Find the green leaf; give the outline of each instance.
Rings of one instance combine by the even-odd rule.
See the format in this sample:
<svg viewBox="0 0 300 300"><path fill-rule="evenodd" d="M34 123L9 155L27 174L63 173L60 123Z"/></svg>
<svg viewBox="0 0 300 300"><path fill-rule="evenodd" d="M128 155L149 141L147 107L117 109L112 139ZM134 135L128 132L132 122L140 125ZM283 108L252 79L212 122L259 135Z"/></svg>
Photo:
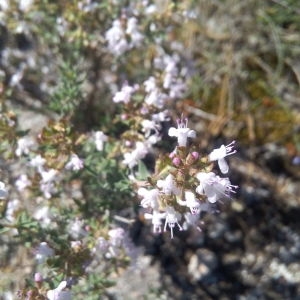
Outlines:
<svg viewBox="0 0 300 300"><path fill-rule="evenodd" d="M141 180L146 180L149 176L150 174L148 170L147 169L146 165L141 161L139 161L138 165L138 169L137 178Z"/></svg>

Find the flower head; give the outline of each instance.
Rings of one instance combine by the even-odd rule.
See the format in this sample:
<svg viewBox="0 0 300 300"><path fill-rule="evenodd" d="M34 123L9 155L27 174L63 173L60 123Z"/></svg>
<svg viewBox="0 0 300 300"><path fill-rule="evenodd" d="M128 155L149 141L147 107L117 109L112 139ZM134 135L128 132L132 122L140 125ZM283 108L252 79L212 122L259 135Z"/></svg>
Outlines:
<svg viewBox="0 0 300 300"><path fill-rule="evenodd" d="M127 84L123 86L121 90L117 92L113 98L113 102L118 103L122 102L125 103L129 103L131 99L131 97L135 89Z"/></svg>
<svg viewBox="0 0 300 300"><path fill-rule="evenodd" d="M106 32L105 37L105 38L108 43L108 48L113 54L117 56L121 55L126 51L127 51L129 47L128 43L126 39L125 33L123 29L122 24L120 20L115 20L113 23L111 28Z"/></svg>
<svg viewBox="0 0 300 300"><path fill-rule="evenodd" d="M238 151L232 149L234 148L235 141L232 141L231 143L225 146L226 145L223 145L219 148L218 149L214 149L209 155L209 160L212 161L216 161L217 159L219 167L222 173L224 174L228 173L229 168L227 163L225 159L224 160L225 157L235 153Z"/></svg>
<svg viewBox="0 0 300 300"><path fill-rule="evenodd" d="M182 147L186 147L188 137L193 138L197 137L196 136L196 132L187 127L188 122L188 118L184 119L180 118L182 119L177 120L177 128L173 127L170 128L168 132L168 135L172 137L177 137L178 141L178 146Z"/></svg>
<svg viewBox="0 0 300 300"><path fill-rule="evenodd" d="M18 191L22 191L31 184L31 181L29 180L27 175L26 174L22 174L22 176L21 174L17 180L16 180L15 184L18 190Z"/></svg>
<svg viewBox="0 0 300 300"><path fill-rule="evenodd" d="M39 263L43 263L47 258L54 255L54 250L48 246L49 245L45 242L41 242L39 246L36 251L36 255L35 257Z"/></svg>
<svg viewBox="0 0 300 300"><path fill-rule="evenodd" d="M120 247L124 238L125 234L125 232L123 228L119 227L118 228L112 229L108 232L108 234L110 238L109 240L111 244L115 247Z"/></svg>
<svg viewBox="0 0 300 300"><path fill-rule="evenodd" d="M29 154L30 150L34 144L34 142L32 138L26 136L21 138L17 141L17 147L15 151L16 156L27 155Z"/></svg>
<svg viewBox="0 0 300 300"><path fill-rule="evenodd" d="M181 219L181 214L176 211L175 210L173 207L169 206L166 209L166 216L164 228L164 231L166 231L167 227L168 226L171 232L171 238L175 237L174 236L173 234L173 230L177 224L179 230L183 230L180 224L178 223Z"/></svg>
<svg viewBox="0 0 300 300"><path fill-rule="evenodd" d="M150 136L151 134L151 132L155 132L157 134L161 126L154 121L148 120L146 119L141 122L142 127L142 131L146 134L145 135L146 138Z"/></svg>
<svg viewBox="0 0 300 300"><path fill-rule="evenodd" d="M191 213L194 214L199 214L200 210L200 203L196 198L194 193L190 191L185 191L185 201L181 200L180 199L179 204L187 207L190 208Z"/></svg>
<svg viewBox="0 0 300 300"><path fill-rule="evenodd" d="M87 235L87 231L84 228L84 221L77 218L75 220L71 220L68 226L68 230L71 237L75 239L79 239L86 236Z"/></svg>
<svg viewBox="0 0 300 300"><path fill-rule="evenodd" d="M136 147L133 151L129 153L129 152L124 154L124 158L123 163L127 165L128 165L129 168L133 168L134 166L138 164L139 161L145 157L148 152L148 148L146 144L140 141L139 141L137 142L136 143Z"/></svg>
<svg viewBox="0 0 300 300"><path fill-rule="evenodd" d="M37 169L40 173L43 171L43 166L45 165L46 161L41 155L38 155L36 156L31 159L29 164L33 167Z"/></svg>
<svg viewBox="0 0 300 300"><path fill-rule="evenodd" d="M63 290L66 288L67 284L67 282L66 281L62 281L58 286L57 288L53 290L49 290L47 293L47 296L49 300L70 300L72 299L71 292L67 290L68 291Z"/></svg>
<svg viewBox="0 0 300 300"><path fill-rule="evenodd" d="M104 141L105 143L108 139L108 138L102 131L98 131L94 133L94 140L96 147L96 148L98 151L102 151L104 147Z"/></svg>
<svg viewBox="0 0 300 300"><path fill-rule="evenodd" d="M222 178L216 175L215 173L211 172L207 173L201 172L196 175L196 176L199 181L200 181L200 185L196 188L196 192L200 194L204 194L207 196L207 200L211 203L215 203L215 202L223 197L227 197L230 196L230 193L234 193L237 186L231 185L229 179L227 178Z"/></svg>
<svg viewBox="0 0 300 300"><path fill-rule="evenodd" d="M176 183L172 174L170 174L163 180L158 180L157 183L158 188L161 188L162 192L163 193L167 195L175 194L175 195L179 194L180 191L176 184Z"/></svg>
<svg viewBox="0 0 300 300"><path fill-rule="evenodd" d="M158 189L154 189L148 190L144 188L140 188L138 191L138 195L142 196L143 198L141 201L141 206L145 208L151 207L153 209L157 209L158 207L158 203L159 191Z"/></svg>
<svg viewBox="0 0 300 300"><path fill-rule="evenodd" d="M84 166L83 160L79 158L76 154L72 154L70 159L68 163L67 163L65 167L66 169L70 169L74 171L77 171L83 168Z"/></svg>
<svg viewBox="0 0 300 300"><path fill-rule="evenodd" d="M201 231L201 229L198 225L199 223L203 223L201 222L199 222L199 215L191 213L192 212L188 212L184 214L184 218L185 220L183 224L183 229L186 230L190 227L194 227L199 231Z"/></svg>
<svg viewBox="0 0 300 300"><path fill-rule="evenodd" d="M150 219L152 220L153 230L154 233L161 233L162 231L162 220L165 218L166 214L164 213L162 213L157 210L153 210L152 214L148 213L145 213L145 219Z"/></svg>

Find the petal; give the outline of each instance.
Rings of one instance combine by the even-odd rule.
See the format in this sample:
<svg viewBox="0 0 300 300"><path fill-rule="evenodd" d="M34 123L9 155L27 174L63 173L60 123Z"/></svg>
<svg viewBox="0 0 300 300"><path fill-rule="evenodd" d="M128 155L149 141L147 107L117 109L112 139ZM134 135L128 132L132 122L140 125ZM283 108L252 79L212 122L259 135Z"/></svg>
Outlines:
<svg viewBox="0 0 300 300"><path fill-rule="evenodd" d="M59 286L55 289L60 292L61 291L67 286L67 281L63 281L58 285Z"/></svg>
<svg viewBox="0 0 300 300"><path fill-rule="evenodd" d="M205 195L206 195L209 201L209 202L213 203L216 202L216 190L214 186L210 185L205 185L204 187ZM210 201L209 199L215 199L214 202Z"/></svg>
<svg viewBox="0 0 300 300"><path fill-rule="evenodd" d="M139 196L141 196L145 197L145 196L147 193L147 189L146 189L142 187L140 188L139 188L137 192Z"/></svg>
<svg viewBox="0 0 300 300"><path fill-rule="evenodd" d="M226 155L226 148L223 144L220 148L216 149L213 150L209 155L209 159L210 161L214 161L225 157Z"/></svg>
<svg viewBox="0 0 300 300"><path fill-rule="evenodd" d="M187 202L193 202L197 201L195 199L195 195L194 193L190 191L186 191L185 194L185 198Z"/></svg>
<svg viewBox="0 0 300 300"><path fill-rule="evenodd" d="M218 160L218 164L220 169L223 174L224 174L228 173L229 169L229 167L225 159L223 158L222 158Z"/></svg>
<svg viewBox="0 0 300 300"><path fill-rule="evenodd" d="M177 137L178 135L178 129L174 127L171 127L168 132L168 134L170 137L174 137L172 136Z"/></svg>
<svg viewBox="0 0 300 300"><path fill-rule="evenodd" d="M208 198L207 200L211 203L215 203L217 200L216 194L213 195L209 197Z"/></svg>
<svg viewBox="0 0 300 300"><path fill-rule="evenodd" d="M56 297L55 292L54 290L49 290L47 293L47 298L50 300L55 300L55 295Z"/></svg>
<svg viewBox="0 0 300 300"><path fill-rule="evenodd" d="M145 213L144 215L145 219L149 219L148 220L153 218L153 215L149 213Z"/></svg>
<svg viewBox="0 0 300 300"><path fill-rule="evenodd" d="M186 147L187 141L187 135L182 133L179 133L178 138L178 146L181 147Z"/></svg>
<svg viewBox="0 0 300 300"><path fill-rule="evenodd" d="M202 186L201 182L200 185L197 186L196 191L198 194L204 194L203 184Z"/></svg>
<svg viewBox="0 0 300 300"><path fill-rule="evenodd" d="M194 130L190 130L188 133L188 137L193 138L197 137L196 136L196 132Z"/></svg>

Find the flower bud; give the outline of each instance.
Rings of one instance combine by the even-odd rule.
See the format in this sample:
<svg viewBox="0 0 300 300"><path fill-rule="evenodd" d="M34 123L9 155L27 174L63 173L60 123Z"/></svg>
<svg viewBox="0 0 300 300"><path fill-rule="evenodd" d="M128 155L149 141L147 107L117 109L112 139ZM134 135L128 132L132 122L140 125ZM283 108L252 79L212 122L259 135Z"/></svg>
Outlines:
<svg viewBox="0 0 300 300"><path fill-rule="evenodd" d="M174 166L179 167L181 163L181 159L179 157L174 157L172 160L172 164L173 162Z"/></svg>
<svg viewBox="0 0 300 300"><path fill-rule="evenodd" d="M34 276L34 280L36 284L37 287L40 288L41 288L43 281L43 275L42 277L41 273L35 273Z"/></svg>
<svg viewBox="0 0 300 300"><path fill-rule="evenodd" d="M199 156L199 153L195 151L190 154L195 158L193 159L198 160Z"/></svg>
<svg viewBox="0 0 300 300"><path fill-rule="evenodd" d="M43 281L43 276L39 273L35 273L34 276L34 281L37 283L39 283Z"/></svg>
<svg viewBox="0 0 300 300"><path fill-rule="evenodd" d="M128 119L128 115L126 114L121 114L121 120L125 121L126 120Z"/></svg>
<svg viewBox="0 0 300 300"><path fill-rule="evenodd" d="M188 155L186 159L186 163L187 165L191 165L196 162L199 158L199 153L195 151L193 152L188 154Z"/></svg>

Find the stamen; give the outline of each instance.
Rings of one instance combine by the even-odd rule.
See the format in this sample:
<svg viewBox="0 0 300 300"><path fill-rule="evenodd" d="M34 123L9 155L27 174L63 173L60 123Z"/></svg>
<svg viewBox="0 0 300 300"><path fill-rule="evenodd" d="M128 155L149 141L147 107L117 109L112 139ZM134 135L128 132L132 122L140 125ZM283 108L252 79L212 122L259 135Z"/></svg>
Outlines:
<svg viewBox="0 0 300 300"><path fill-rule="evenodd" d="M226 150L226 154L227 156L230 155L234 154L238 151L236 150L232 150L234 146L236 141L234 139L231 143L225 146Z"/></svg>

